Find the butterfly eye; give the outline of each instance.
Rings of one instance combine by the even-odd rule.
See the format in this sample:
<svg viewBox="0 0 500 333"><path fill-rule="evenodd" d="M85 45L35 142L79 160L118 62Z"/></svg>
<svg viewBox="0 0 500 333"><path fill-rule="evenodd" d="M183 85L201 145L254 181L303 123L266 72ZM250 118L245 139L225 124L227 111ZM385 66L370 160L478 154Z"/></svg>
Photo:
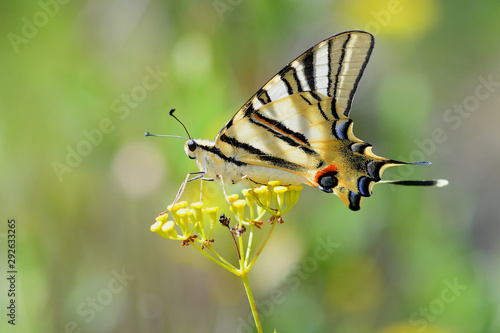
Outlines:
<svg viewBox="0 0 500 333"><path fill-rule="evenodd" d="M194 140L190 140L187 142L187 146L190 151L193 152L197 149L197 145L195 141Z"/></svg>

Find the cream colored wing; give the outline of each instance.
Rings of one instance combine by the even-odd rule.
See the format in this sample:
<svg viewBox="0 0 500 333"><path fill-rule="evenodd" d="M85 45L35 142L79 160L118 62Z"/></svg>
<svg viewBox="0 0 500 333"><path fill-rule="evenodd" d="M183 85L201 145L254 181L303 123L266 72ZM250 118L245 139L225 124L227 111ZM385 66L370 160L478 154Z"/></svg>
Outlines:
<svg viewBox="0 0 500 333"><path fill-rule="evenodd" d="M251 97L218 134L219 136L228 128L241 119L251 114L264 105L281 99L297 93L308 91L329 97L334 101L331 106L333 112L348 116L350 111L354 94L370 56L374 45L374 39L372 35L366 32L358 31L349 31L331 37L315 45L286 66ZM331 117L332 113L330 110L325 110L326 117Z"/></svg>
<svg viewBox="0 0 500 333"><path fill-rule="evenodd" d="M303 92L266 104L247 117L235 123L222 134L216 144L224 155L245 165L256 165L293 173L305 179L304 183L319 188L328 193L334 192L353 210L358 210L362 197L370 196L373 184L380 180L383 171L386 167L405 163L376 156L371 150L371 145L356 138L352 132L352 121L342 114L334 113L329 120L324 110L331 110L333 102L332 98L312 92Z"/></svg>

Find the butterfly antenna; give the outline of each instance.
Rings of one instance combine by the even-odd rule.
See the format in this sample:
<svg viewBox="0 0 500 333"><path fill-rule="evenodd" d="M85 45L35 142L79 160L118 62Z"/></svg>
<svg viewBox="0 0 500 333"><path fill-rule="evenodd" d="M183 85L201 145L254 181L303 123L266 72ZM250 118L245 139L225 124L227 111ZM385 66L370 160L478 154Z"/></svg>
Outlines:
<svg viewBox="0 0 500 333"><path fill-rule="evenodd" d="M147 132L146 131L145 136L162 137L179 138L186 140L186 141L190 139L187 138L182 136L170 135L160 135L152 134L149 132Z"/></svg>
<svg viewBox="0 0 500 333"><path fill-rule="evenodd" d="M175 119L182 125L185 130L187 134L189 139L191 139L191 137L185 125L173 114L175 111L175 109L171 109L169 113L171 117L172 116Z"/></svg>
<svg viewBox="0 0 500 333"><path fill-rule="evenodd" d="M184 128L188 136L188 138L182 136L170 135L161 135L151 134L150 132L146 132L145 135L146 136L161 137L180 138L186 140L186 141L191 139L191 137L185 125L173 114L175 110L176 109L171 109L169 113L172 117L178 121Z"/></svg>

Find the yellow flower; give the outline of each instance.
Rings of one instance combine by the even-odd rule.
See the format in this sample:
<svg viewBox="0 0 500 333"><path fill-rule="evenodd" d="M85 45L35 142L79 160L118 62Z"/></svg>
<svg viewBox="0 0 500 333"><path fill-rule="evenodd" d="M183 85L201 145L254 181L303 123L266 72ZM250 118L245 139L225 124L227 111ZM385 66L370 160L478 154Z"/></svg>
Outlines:
<svg viewBox="0 0 500 333"><path fill-rule="evenodd" d="M204 208L204 212L208 214L211 225L211 228L214 228L213 227L216 223L218 221L217 212L219 208L217 207L209 207L205 209Z"/></svg>
<svg viewBox="0 0 500 333"><path fill-rule="evenodd" d="M162 221L156 221L150 228L151 232L155 232L159 235L164 238L171 239L179 239L179 237L175 229L175 225L174 221L166 221L165 223Z"/></svg>
<svg viewBox="0 0 500 333"><path fill-rule="evenodd" d="M190 234L189 229L189 216L188 218L189 209L185 208L181 208L174 212L174 218L176 222L180 227L184 235L186 235ZM187 203L186 201L186 205L187 207Z"/></svg>
<svg viewBox="0 0 500 333"><path fill-rule="evenodd" d="M234 201L231 207L231 211L235 214L238 220L238 221L242 222L244 217L244 209L247 203L246 204L246 200L241 199Z"/></svg>
<svg viewBox="0 0 500 333"><path fill-rule="evenodd" d="M271 195L269 190L267 186L263 185L259 187L255 189L254 188L254 193L256 193L258 199L259 199L257 203L259 206L264 206L268 207L271 203Z"/></svg>
<svg viewBox="0 0 500 333"><path fill-rule="evenodd" d="M288 190L288 187L284 186L277 186L273 188L273 191L276 196L276 198L278 206L277 208L278 212L282 212L281 211L285 202L285 194Z"/></svg>
<svg viewBox="0 0 500 333"><path fill-rule="evenodd" d="M238 201L238 194L235 194L228 196L227 199L230 203L234 203L237 199Z"/></svg>
<svg viewBox="0 0 500 333"><path fill-rule="evenodd" d="M192 216L192 221L194 224L194 226L197 231L200 235L203 240L205 238L204 225L203 212L202 208L203 206L203 202L197 202L192 204L191 203L192 210L191 208Z"/></svg>
<svg viewBox="0 0 500 333"><path fill-rule="evenodd" d="M173 239L177 239L178 237L177 233L175 229L175 225L174 221L168 221L162 226L161 231L167 234L168 234L169 237Z"/></svg>
<svg viewBox="0 0 500 333"><path fill-rule="evenodd" d="M173 205L169 205L167 208L168 211L175 212L180 209L183 208L187 207L188 203L187 201L182 201Z"/></svg>

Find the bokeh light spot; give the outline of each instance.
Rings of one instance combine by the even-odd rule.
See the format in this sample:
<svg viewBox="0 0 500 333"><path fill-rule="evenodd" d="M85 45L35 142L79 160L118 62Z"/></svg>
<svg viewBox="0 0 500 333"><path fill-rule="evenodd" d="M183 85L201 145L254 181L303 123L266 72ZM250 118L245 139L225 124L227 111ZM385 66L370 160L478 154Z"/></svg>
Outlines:
<svg viewBox="0 0 500 333"><path fill-rule="evenodd" d="M113 176L124 191L128 196L137 198L145 195L153 191L160 186L165 174L165 164L159 152L151 147L150 144L133 142L126 145L118 151L113 160L112 169Z"/></svg>
<svg viewBox="0 0 500 333"><path fill-rule="evenodd" d="M439 20L439 6L435 0L421 0L417 1L403 0L355 0L342 2L336 10L340 10L344 17L348 17L350 21L349 23L354 24L359 29L368 31L375 35L383 34L394 36L415 37L423 34L433 28Z"/></svg>

